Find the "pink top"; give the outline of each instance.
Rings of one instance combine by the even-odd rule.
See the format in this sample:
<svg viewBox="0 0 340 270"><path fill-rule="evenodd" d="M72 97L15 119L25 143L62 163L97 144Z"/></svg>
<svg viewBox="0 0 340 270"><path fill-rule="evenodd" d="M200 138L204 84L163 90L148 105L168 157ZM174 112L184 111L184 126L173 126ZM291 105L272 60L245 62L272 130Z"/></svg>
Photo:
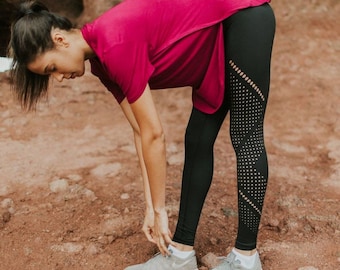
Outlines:
<svg viewBox="0 0 340 270"><path fill-rule="evenodd" d="M222 21L241 9L266 3L271 0L125 0L82 28L82 35L96 54L97 58L90 59L92 73L99 77L102 82L115 97L119 103L126 97L129 103L133 103L140 97L148 82L151 89L157 89L187 86L193 86L193 105L198 109L206 113L213 113L219 108L223 100L224 92L224 47Z"/></svg>

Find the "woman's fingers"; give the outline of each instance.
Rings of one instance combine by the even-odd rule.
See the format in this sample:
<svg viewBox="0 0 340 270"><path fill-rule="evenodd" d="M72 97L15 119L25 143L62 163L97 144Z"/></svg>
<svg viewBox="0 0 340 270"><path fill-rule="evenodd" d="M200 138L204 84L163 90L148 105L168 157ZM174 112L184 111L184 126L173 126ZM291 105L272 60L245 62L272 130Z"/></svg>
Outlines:
<svg viewBox="0 0 340 270"><path fill-rule="evenodd" d="M154 224L154 215L153 211L146 211L146 214L144 218L144 223L142 229L148 241L152 242L152 243L156 244L156 242L153 236L154 236L154 228L153 230Z"/></svg>
<svg viewBox="0 0 340 270"><path fill-rule="evenodd" d="M143 228L142 230L144 233L148 241L152 242L152 243L156 244L156 243L153 237L152 230L151 228Z"/></svg>
<svg viewBox="0 0 340 270"><path fill-rule="evenodd" d="M163 237L159 237L158 240L158 247L160 251L162 254L162 255L166 256L170 256L171 254L168 248L168 244L167 243Z"/></svg>
<svg viewBox="0 0 340 270"><path fill-rule="evenodd" d="M144 233L149 242L156 244L156 243L152 236L152 232L149 230L143 230Z"/></svg>

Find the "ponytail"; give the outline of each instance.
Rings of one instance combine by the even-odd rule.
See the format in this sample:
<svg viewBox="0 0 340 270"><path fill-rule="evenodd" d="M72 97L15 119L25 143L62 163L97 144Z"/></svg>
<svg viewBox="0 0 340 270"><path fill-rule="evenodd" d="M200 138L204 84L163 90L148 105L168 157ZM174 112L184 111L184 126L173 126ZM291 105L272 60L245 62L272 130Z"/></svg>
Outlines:
<svg viewBox="0 0 340 270"><path fill-rule="evenodd" d="M43 75L35 74L27 69L27 65L32 61L40 54L52 49L54 45L51 35L51 29L56 28L68 31L72 29L72 23L66 18L50 12L45 5L38 1L28 1L21 4L11 27L11 37L9 45L9 55L13 60L11 72L11 76L13 83L13 89L17 97L21 103L22 107L30 109L34 107L39 98L47 94L49 75Z"/></svg>
<svg viewBox="0 0 340 270"><path fill-rule="evenodd" d="M48 13L48 8L41 3L37 1L26 1L28 2L23 2L19 7L18 11L17 12L16 21L25 16L26 15L42 12L40 11L47 11Z"/></svg>

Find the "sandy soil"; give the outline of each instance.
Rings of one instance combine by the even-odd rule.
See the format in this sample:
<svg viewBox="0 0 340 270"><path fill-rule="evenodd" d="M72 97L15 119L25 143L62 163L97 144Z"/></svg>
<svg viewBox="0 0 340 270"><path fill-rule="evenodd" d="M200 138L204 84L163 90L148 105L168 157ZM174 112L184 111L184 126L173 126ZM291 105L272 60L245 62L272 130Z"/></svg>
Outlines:
<svg viewBox="0 0 340 270"><path fill-rule="evenodd" d="M141 231L144 206L142 184L130 128L112 97L88 71L83 78L72 81L52 84L48 102L41 103L35 113L23 113L9 91L9 84L5 74L1 75L0 90L0 270L91 269L111 269L120 270L131 264L143 262L156 252L156 248L146 240ZM331 270L340 269L340 98L340 30L338 23L340 4L338 0L317 1L307 0L286 1L273 2L277 18L277 33L273 55L272 86L266 118L266 140L270 166L270 178L259 238L259 250L265 270L295 269L306 270L320 269ZM226 250L233 245L237 227L235 157L229 141L227 120L216 142L216 164L214 180L203 211L195 246L201 269L207 269L203 259L206 254L225 255ZM167 200L171 229L175 228L179 199L183 152L183 134L191 106L189 89L153 92L166 131L169 172L167 187Z"/></svg>

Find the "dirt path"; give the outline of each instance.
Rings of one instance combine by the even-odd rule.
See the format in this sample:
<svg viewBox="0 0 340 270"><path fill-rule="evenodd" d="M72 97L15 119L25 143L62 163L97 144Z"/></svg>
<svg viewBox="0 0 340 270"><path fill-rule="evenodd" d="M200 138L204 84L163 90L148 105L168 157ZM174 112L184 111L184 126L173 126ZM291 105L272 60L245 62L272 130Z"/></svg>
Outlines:
<svg viewBox="0 0 340 270"><path fill-rule="evenodd" d="M0 270L93 269L123 269L128 265L146 260L157 250L146 241L140 230L143 218L143 190L130 129L110 94L87 72L83 78L71 82L55 83L49 94L49 102L41 104L35 113L23 113L9 92L9 85L4 73L0 77ZM317 269L333 270L340 269L340 108L340 30L336 22L340 13L339 0L318 1L314 0L272 1L277 17L277 33L273 56L272 86L266 120L266 139L270 165L270 179L259 239L259 249L265 270ZM197 237L196 248L201 269L206 269L201 259L209 252L223 256L226 249L233 245L237 227L236 202L235 157L228 138L228 121L216 142L216 166L214 180L205 205ZM183 135L191 104L189 88L154 93L166 132L168 145L169 177L167 185L167 202L172 230L176 224L183 154Z"/></svg>

